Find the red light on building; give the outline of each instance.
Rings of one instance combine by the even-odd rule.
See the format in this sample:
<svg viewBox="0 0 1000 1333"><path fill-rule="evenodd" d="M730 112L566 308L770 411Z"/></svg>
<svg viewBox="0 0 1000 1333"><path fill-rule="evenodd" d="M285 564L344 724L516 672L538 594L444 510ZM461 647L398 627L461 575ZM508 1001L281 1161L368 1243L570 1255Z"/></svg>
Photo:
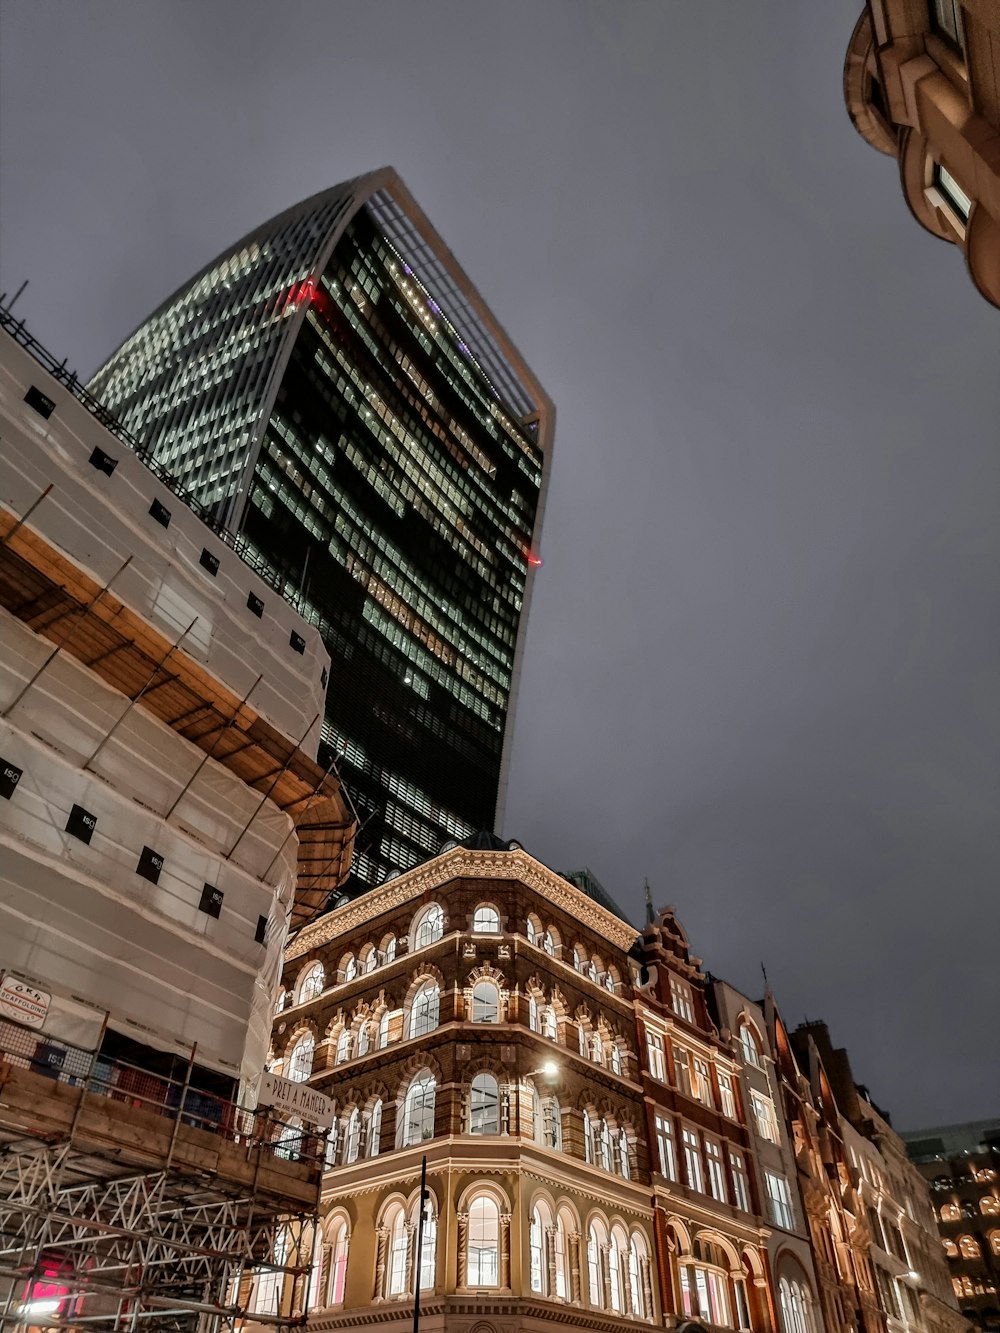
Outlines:
<svg viewBox="0 0 1000 1333"><path fill-rule="evenodd" d="M532 567L541 567L544 563L543 559L531 552L527 552L526 555L527 563Z"/></svg>

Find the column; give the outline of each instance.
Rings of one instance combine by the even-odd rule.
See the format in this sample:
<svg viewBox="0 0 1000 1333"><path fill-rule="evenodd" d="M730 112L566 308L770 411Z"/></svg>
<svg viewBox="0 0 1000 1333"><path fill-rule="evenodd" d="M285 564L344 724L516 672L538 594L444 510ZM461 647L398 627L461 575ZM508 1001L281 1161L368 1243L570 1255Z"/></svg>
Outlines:
<svg viewBox="0 0 1000 1333"><path fill-rule="evenodd" d="M602 1289L599 1295L599 1304L602 1309L606 1309L609 1303L610 1289L610 1246L603 1243L600 1247L599 1261ZM591 1298L593 1302L593 1292Z"/></svg>
<svg viewBox="0 0 1000 1333"><path fill-rule="evenodd" d="M511 1287L510 1274L510 1233L511 1213L501 1213L500 1218L500 1284L501 1290L509 1292Z"/></svg>
<svg viewBox="0 0 1000 1333"><path fill-rule="evenodd" d="M414 1283L415 1250L416 1238L416 1225L408 1219L403 1223L407 1238L406 1251L406 1265L404 1281L404 1291L412 1294L415 1288Z"/></svg>
<svg viewBox="0 0 1000 1333"><path fill-rule="evenodd" d="M555 1298L557 1293L556 1256L555 1238L556 1226L546 1226L544 1240L545 1250L545 1260L547 1275L547 1285L546 1294L551 1298Z"/></svg>
<svg viewBox="0 0 1000 1333"><path fill-rule="evenodd" d="M571 1232L568 1237L570 1268L570 1299L572 1304L579 1306L582 1302L581 1287L580 1252L581 1235L577 1232Z"/></svg>
<svg viewBox="0 0 1000 1333"><path fill-rule="evenodd" d="M468 1212L457 1212L458 1235L457 1274L456 1290L461 1291L467 1290L468 1258Z"/></svg>
<svg viewBox="0 0 1000 1333"><path fill-rule="evenodd" d="M644 1306L644 1317L649 1320L654 1319L654 1311L651 1272L651 1260L644 1255L640 1260L640 1275Z"/></svg>
<svg viewBox="0 0 1000 1333"><path fill-rule="evenodd" d="M628 1260L628 1250L624 1252L619 1251L618 1263L623 1303L624 1316L631 1319L635 1314L632 1303L632 1294Z"/></svg>
<svg viewBox="0 0 1000 1333"><path fill-rule="evenodd" d="M380 1225L377 1229L377 1250L374 1299L381 1300L385 1297L386 1275L386 1262L389 1232L388 1228Z"/></svg>

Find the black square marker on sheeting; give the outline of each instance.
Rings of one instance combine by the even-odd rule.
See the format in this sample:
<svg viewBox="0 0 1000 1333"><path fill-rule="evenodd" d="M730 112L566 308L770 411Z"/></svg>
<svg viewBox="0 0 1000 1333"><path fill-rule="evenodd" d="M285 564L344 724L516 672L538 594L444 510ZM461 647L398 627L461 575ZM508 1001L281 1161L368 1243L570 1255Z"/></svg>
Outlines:
<svg viewBox="0 0 1000 1333"><path fill-rule="evenodd" d="M268 918L266 915L259 915L255 932L255 942L260 943L264 942Z"/></svg>
<svg viewBox="0 0 1000 1333"><path fill-rule="evenodd" d="M66 831L87 844L90 844L97 822L97 817L78 804L73 804L66 826Z"/></svg>
<svg viewBox="0 0 1000 1333"><path fill-rule="evenodd" d="M303 654L306 646L304 638L293 630L289 642L291 647L296 653Z"/></svg>
<svg viewBox="0 0 1000 1333"><path fill-rule="evenodd" d="M224 895L223 890L205 882L199 905L200 910L215 918L219 918Z"/></svg>
<svg viewBox="0 0 1000 1333"><path fill-rule="evenodd" d="M209 572L214 578L217 574L220 563L219 558L206 548L204 548L199 559L199 564Z"/></svg>
<svg viewBox="0 0 1000 1333"><path fill-rule="evenodd" d="M164 863L164 857L149 846L144 846L136 868L136 873L154 884L158 883L158 879Z"/></svg>
<svg viewBox="0 0 1000 1333"><path fill-rule="evenodd" d="M116 469L118 460L107 453L103 450L95 447L88 460L91 465L106 475L110 477Z"/></svg>
<svg viewBox="0 0 1000 1333"><path fill-rule="evenodd" d="M256 617L261 618L264 610L264 603L262 599L252 592L248 596L247 603L247 607Z"/></svg>
<svg viewBox="0 0 1000 1333"><path fill-rule="evenodd" d="M54 410L55 402L33 385L27 390L23 401L39 413L43 418L48 419Z"/></svg>
<svg viewBox="0 0 1000 1333"><path fill-rule="evenodd" d="M4 799L11 799L23 772L22 768L0 757L0 796Z"/></svg>
<svg viewBox="0 0 1000 1333"><path fill-rule="evenodd" d="M151 504L149 511L150 516L157 522L166 528L170 524L171 512L158 499L154 499Z"/></svg>

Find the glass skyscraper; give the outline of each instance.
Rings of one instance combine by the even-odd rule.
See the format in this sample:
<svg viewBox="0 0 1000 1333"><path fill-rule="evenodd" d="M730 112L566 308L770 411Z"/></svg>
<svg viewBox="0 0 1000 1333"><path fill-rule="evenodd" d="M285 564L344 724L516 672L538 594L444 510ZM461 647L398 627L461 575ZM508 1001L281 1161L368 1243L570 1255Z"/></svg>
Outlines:
<svg viewBox="0 0 1000 1333"><path fill-rule="evenodd" d="M88 387L271 576L302 614L319 626L332 655L321 760L337 762L363 822L354 862L359 889L419 862L444 842L499 823L509 730L554 426L553 405L395 172L386 168L327 190L284 212L229 248L148 317L97 372Z"/></svg>

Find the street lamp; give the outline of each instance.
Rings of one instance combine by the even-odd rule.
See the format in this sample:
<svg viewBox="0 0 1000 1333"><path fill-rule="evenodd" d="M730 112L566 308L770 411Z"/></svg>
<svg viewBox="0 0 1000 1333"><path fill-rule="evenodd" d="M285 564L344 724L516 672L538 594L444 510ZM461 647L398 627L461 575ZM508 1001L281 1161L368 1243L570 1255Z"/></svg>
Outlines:
<svg viewBox="0 0 1000 1333"><path fill-rule="evenodd" d="M539 1068L529 1071L516 1079L516 1120L515 1124L516 1134L520 1140L521 1128L521 1087L523 1081L540 1075L550 1079L558 1075L560 1071L560 1065L554 1060L550 1059L544 1062Z"/></svg>

